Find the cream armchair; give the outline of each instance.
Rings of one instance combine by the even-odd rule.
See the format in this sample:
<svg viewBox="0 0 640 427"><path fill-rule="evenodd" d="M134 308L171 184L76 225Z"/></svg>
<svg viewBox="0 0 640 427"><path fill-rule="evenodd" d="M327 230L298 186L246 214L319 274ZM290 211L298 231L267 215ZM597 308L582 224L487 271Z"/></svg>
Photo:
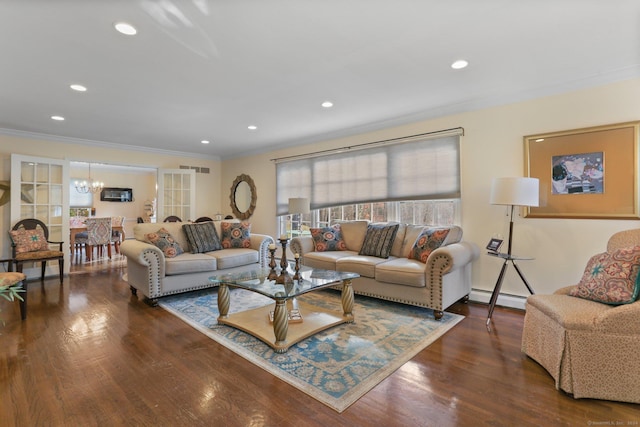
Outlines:
<svg viewBox="0 0 640 427"><path fill-rule="evenodd" d="M553 295L532 295L527 299L522 342L522 351L546 369L554 379L556 388L572 394L574 398L591 398L640 403L640 301L618 306L609 305L568 295L573 286L558 289ZM607 253L623 247L640 246L640 229L618 232L608 240Z"/></svg>

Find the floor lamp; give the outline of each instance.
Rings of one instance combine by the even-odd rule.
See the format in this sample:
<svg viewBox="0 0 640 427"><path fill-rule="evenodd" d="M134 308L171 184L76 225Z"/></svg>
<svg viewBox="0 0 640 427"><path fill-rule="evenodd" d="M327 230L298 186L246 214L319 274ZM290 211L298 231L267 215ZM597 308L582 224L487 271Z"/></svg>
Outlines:
<svg viewBox="0 0 640 427"><path fill-rule="evenodd" d="M302 215L310 213L310 202L308 198L288 198L289 210L288 208L289 214L296 214L300 215L298 223L299 224L298 235L300 236L302 233Z"/></svg>
<svg viewBox="0 0 640 427"><path fill-rule="evenodd" d="M507 254L489 252L489 255L495 256L504 259L502 267L491 297L487 321L488 328L494 310L507 267L510 261L530 293L534 295L534 292L516 263L515 260L525 260L530 258L513 256L512 251L513 229L513 215L515 206L520 206L537 207L539 204L539 180L536 178L518 177L508 177L504 178L494 178L492 183L490 201L491 205L505 205L510 206L510 216Z"/></svg>

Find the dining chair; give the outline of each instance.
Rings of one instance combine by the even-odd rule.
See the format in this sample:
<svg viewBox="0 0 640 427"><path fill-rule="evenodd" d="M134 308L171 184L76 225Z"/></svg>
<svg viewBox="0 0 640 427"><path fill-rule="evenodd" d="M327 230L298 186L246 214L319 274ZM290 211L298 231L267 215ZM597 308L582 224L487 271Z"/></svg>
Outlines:
<svg viewBox="0 0 640 427"><path fill-rule="evenodd" d="M112 232L111 217L105 217L103 218L87 218L86 222L88 238L86 246L87 250L87 260L92 262L93 256L93 252L94 246L97 250L97 256L100 256L105 245L107 247L108 257L111 258L111 250Z"/></svg>
<svg viewBox="0 0 640 427"><path fill-rule="evenodd" d="M80 232L75 234L74 241L74 247L70 249L74 256L78 250L81 256L87 242L87 232ZM85 223L86 217L82 216L78 216L70 218L70 228L74 228L85 227Z"/></svg>
<svg viewBox="0 0 640 427"><path fill-rule="evenodd" d="M172 215L167 217L166 217L163 222L182 222L182 220L178 217L174 215Z"/></svg>
<svg viewBox="0 0 640 427"><path fill-rule="evenodd" d="M29 218L17 222L9 233L11 242L12 253L12 257L9 263L9 269L11 272L15 263L17 272L22 273L24 263L35 262L41 262L41 280L44 281L47 260L58 260L60 283L63 283L64 269L64 257L63 246L64 242L60 241L49 241L49 228L41 221L34 218ZM49 245L57 245L56 249L52 249Z"/></svg>
<svg viewBox="0 0 640 427"><path fill-rule="evenodd" d="M196 223L204 222L213 221L213 219L209 217L205 216L201 217L199 217L199 218L195 220L195 224Z"/></svg>
<svg viewBox="0 0 640 427"><path fill-rule="evenodd" d="M123 216L112 216L111 219L112 231L111 244L113 244L115 250L118 255L120 252L120 244L122 240L122 234L120 230L113 229L113 227L122 227L124 223L125 217Z"/></svg>

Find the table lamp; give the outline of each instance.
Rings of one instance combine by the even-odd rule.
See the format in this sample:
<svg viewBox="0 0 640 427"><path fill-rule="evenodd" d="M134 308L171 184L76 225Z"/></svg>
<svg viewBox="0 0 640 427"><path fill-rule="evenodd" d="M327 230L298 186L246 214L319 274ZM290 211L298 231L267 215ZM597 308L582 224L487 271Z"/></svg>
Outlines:
<svg viewBox="0 0 640 427"><path fill-rule="evenodd" d="M289 206L289 210L288 208L290 214L296 214L300 215L298 223L299 224L298 235L302 235L302 215L310 213L310 202L308 198L289 198L288 200Z"/></svg>

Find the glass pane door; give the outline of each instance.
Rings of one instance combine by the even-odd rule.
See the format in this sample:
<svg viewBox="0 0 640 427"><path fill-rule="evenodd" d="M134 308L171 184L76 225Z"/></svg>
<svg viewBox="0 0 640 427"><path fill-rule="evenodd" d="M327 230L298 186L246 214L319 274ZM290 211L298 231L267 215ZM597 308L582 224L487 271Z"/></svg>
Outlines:
<svg viewBox="0 0 640 427"><path fill-rule="evenodd" d="M168 216L177 216L183 221L195 220L195 171L190 169L160 169L158 172L158 221L162 221Z"/></svg>

